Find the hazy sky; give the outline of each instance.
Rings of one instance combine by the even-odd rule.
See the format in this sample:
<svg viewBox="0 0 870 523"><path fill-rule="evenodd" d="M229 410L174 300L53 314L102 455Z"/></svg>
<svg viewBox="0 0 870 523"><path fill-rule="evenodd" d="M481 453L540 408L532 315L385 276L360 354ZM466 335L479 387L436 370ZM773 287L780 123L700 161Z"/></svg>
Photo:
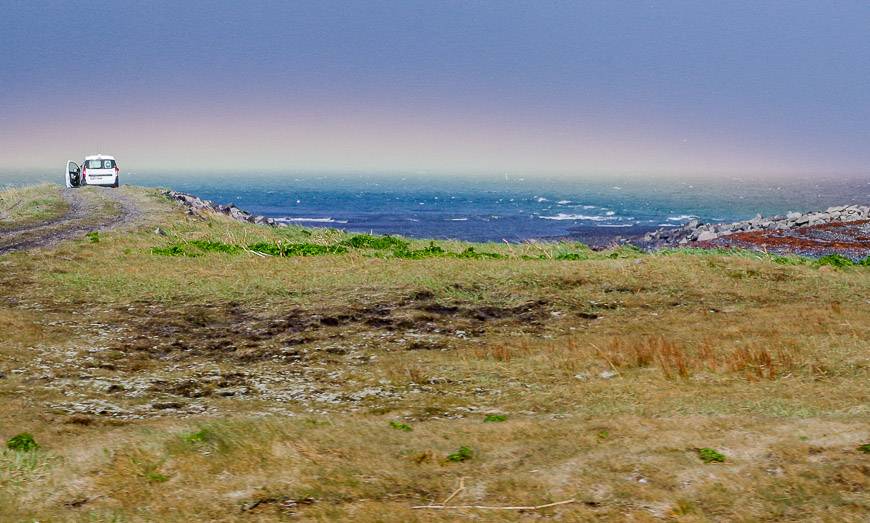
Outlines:
<svg viewBox="0 0 870 523"><path fill-rule="evenodd" d="M870 2L734 1L471 2L279 1L272 2L0 1L0 159L6 167L52 167L97 151L115 154L125 169L185 168L545 173L870 173Z"/></svg>

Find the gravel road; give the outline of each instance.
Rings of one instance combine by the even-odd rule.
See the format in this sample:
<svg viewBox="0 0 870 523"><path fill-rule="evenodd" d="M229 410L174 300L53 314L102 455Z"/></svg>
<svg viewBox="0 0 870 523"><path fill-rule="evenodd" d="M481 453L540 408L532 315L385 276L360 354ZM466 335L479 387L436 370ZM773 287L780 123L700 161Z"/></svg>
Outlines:
<svg viewBox="0 0 870 523"><path fill-rule="evenodd" d="M62 241L81 237L88 232L97 231L104 231L135 223L141 217L141 212L134 200L122 190L95 187L86 189L62 189L62 196L69 204L69 210L61 216L15 228L0 231L0 255L18 251L55 245ZM113 212L106 210L107 203L117 209Z"/></svg>

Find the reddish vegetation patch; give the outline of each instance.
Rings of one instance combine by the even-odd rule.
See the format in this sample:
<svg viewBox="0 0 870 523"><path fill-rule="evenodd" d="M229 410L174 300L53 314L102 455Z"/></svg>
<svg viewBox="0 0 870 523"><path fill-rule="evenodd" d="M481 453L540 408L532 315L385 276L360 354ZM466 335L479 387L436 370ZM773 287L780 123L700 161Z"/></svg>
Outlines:
<svg viewBox="0 0 870 523"><path fill-rule="evenodd" d="M855 259L863 258L870 255L870 220L849 222L836 222L785 230L770 230L741 232L706 242L698 242L701 247L724 247L753 249L782 254L796 254L810 256L822 256L835 253Z"/></svg>

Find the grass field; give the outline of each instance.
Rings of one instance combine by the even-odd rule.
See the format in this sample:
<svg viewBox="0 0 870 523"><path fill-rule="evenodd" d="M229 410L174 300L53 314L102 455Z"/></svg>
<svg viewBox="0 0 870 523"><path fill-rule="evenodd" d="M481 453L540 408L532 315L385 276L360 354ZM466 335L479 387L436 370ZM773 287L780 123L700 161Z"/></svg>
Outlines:
<svg viewBox="0 0 870 523"><path fill-rule="evenodd" d="M68 205L60 195L60 187L48 184L42 184L18 188L11 188L0 190L0 230L46 221L60 216L67 211Z"/></svg>
<svg viewBox="0 0 870 523"><path fill-rule="evenodd" d="M126 188L144 211L140 226L85 236L49 249L0 256L0 438L30 433L39 447L0 450L0 521L420 521L553 519L567 521L866 521L870 512L870 349L870 267L846 267L738 251L643 253L629 247L596 253L576 244L476 244L376 238L323 229L269 228L234 222L222 216L192 217L153 190ZM572 502L533 510L499 510L493 507L541 505L563 501ZM437 508L462 485L447 506L477 505L489 508Z"/></svg>

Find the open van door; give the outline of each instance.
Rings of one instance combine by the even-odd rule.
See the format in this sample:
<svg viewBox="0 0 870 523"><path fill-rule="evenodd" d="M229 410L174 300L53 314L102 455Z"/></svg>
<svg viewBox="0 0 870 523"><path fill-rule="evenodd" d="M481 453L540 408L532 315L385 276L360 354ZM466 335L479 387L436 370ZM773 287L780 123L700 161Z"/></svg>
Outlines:
<svg viewBox="0 0 870 523"><path fill-rule="evenodd" d="M67 188L80 187L82 180L80 167L73 161L68 161L66 165L64 176L65 180L65 184Z"/></svg>

